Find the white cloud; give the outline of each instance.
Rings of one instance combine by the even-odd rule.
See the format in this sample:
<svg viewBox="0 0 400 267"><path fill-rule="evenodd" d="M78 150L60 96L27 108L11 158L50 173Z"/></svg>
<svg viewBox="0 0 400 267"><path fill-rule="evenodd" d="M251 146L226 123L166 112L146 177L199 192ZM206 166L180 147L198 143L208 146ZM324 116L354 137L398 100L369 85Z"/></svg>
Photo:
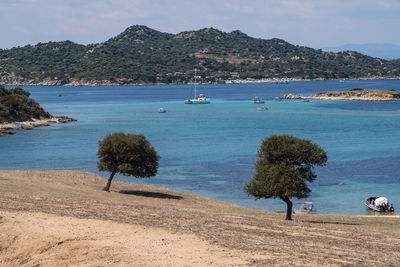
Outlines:
<svg viewBox="0 0 400 267"><path fill-rule="evenodd" d="M0 41L0 47L4 48L31 43L68 39L80 43L91 43L104 41L116 35L131 25L142 24L164 32L177 33L181 31L212 27L225 31L240 30L254 37L267 38L279 37L295 44L307 45L315 47L354 43L382 42L400 44L400 37L398 27L400 23L400 1L396 0L377 1L373 0L271 0L255 0L251 1L239 0L224 1L208 0L199 1L169 0L98 0L94 1L74 0L0 0L0 20L3 36Z"/></svg>

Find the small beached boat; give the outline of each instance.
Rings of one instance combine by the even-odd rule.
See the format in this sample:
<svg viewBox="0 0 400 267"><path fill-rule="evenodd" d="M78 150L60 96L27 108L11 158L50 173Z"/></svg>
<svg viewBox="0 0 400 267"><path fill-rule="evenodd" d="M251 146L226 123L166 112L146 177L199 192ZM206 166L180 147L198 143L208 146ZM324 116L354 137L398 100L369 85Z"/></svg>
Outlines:
<svg viewBox="0 0 400 267"><path fill-rule="evenodd" d="M313 202L297 202L296 204L297 206L294 211L294 213L306 213L311 214L309 213L314 213L316 212L314 208Z"/></svg>
<svg viewBox="0 0 400 267"><path fill-rule="evenodd" d="M389 205L388 199L385 197L370 197L365 201L365 205L370 209L379 212L393 212L394 210L393 205L391 204Z"/></svg>

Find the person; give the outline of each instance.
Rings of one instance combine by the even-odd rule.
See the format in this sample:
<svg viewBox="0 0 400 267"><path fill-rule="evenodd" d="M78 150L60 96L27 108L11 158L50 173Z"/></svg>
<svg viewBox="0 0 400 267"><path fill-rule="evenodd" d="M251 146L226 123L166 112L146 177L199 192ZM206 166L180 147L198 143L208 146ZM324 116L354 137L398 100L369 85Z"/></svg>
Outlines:
<svg viewBox="0 0 400 267"><path fill-rule="evenodd" d="M394 208L392 204L391 203L387 209L388 212L394 212Z"/></svg>

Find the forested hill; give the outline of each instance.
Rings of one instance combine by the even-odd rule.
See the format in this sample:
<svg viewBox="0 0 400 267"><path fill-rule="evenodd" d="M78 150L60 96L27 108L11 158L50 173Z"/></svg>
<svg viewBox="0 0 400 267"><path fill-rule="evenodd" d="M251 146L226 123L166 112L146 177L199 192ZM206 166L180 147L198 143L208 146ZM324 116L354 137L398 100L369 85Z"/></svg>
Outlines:
<svg viewBox="0 0 400 267"><path fill-rule="evenodd" d="M30 93L18 87L17 88L7 89L0 85L0 123L6 123L19 121L26 121L34 119L40 119L44 118L47 119L52 117L49 113L42 108L37 102L29 97ZM0 135L1 137L1 130Z"/></svg>
<svg viewBox="0 0 400 267"><path fill-rule="evenodd" d="M193 76L193 69L198 68L203 80L214 82L231 78L231 72L238 72L241 78L264 78L283 77L307 79L383 78L391 78L400 77L400 60L390 61L374 58L350 51L337 53L327 52L310 48L293 45L281 39L264 40L250 37L239 31L225 33L209 27L198 31L189 31L176 34L163 33L144 26L132 26L117 36L102 43L89 45L79 45L70 41L42 43L4 50L0 50L0 84L44 84L53 85L112 84L165 83L188 82Z"/></svg>

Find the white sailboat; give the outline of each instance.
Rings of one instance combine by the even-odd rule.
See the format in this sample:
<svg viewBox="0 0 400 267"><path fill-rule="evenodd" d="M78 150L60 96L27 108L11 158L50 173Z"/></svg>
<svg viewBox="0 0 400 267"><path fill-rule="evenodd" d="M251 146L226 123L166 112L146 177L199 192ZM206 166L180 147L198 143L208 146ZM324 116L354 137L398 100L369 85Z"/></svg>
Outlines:
<svg viewBox="0 0 400 267"><path fill-rule="evenodd" d="M206 98L203 94L199 94L197 97L197 69L195 69L195 74L194 79L195 77L194 86L194 98L190 98L186 100L185 99L185 104L210 104L210 98Z"/></svg>

